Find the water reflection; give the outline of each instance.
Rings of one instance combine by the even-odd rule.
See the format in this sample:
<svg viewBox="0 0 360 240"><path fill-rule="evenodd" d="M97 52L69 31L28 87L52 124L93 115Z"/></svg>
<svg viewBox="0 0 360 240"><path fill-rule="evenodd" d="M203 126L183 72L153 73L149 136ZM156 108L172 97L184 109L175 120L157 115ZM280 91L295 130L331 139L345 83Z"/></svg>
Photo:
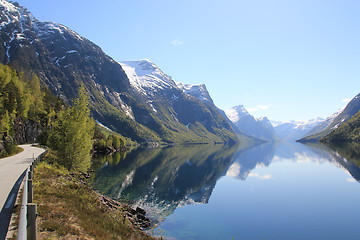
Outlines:
<svg viewBox="0 0 360 240"><path fill-rule="evenodd" d="M98 189L101 193L116 199L126 200L135 205L141 206L147 210L149 216L153 221L158 222L171 213L179 206L196 203L207 203L210 197L217 180L225 174L232 161L234 154L243 151L236 145L231 146L217 145L210 146L206 145L194 146L160 148L150 149L137 149L127 154L126 158L122 159L119 163L112 161L113 164L106 164L97 170L93 183L94 188ZM96 163L105 162L104 157L101 160L95 159Z"/></svg>
<svg viewBox="0 0 360 240"><path fill-rule="evenodd" d="M235 155L234 153L232 164L227 171L225 175L239 179L244 180L248 177L252 170L259 165L269 166L274 157L275 151L277 145L273 143L266 143L259 145L250 147L242 151L238 151Z"/></svg>
<svg viewBox="0 0 360 240"><path fill-rule="evenodd" d="M352 142L354 143L329 143L325 145L321 144L307 144L307 146L313 149L319 155L338 165L347 170L347 171L356 181L360 182L360 143Z"/></svg>
<svg viewBox="0 0 360 240"><path fill-rule="evenodd" d="M261 197L253 195L253 191L247 192L245 183L258 184L253 180L272 180L279 189L264 188L268 185L260 185L262 194L276 194L281 198L274 200L273 205L280 204L289 193L279 190L294 191L291 196L294 203L298 200L297 209L303 203L302 199L309 193L308 201L328 201L315 198L319 188L314 186L314 192L310 193L309 186L321 176L331 179L332 173L310 173L314 168L309 165L305 168L298 164L310 164L324 165L326 170L329 164L345 170L349 173L349 182L353 178L360 181L360 144L325 145L317 144L302 145L298 143L286 144L278 144L274 143L255 146L241 146L207 145L134 150L126 155L106 156L100 156L93 161L96 172L92 185L102 193L115 199L127 200L132 204L145 208L149 216L155 223L159 223L171 214L180 206L208 203L220 178L224 176L239 180L242 185L231 182L232 191L239 191L239 201L230 206L224 207L224 200L215 200L219 198L231 198L222 193L222 186L217 186L218 194L214 201L219 201L219 206L212 205L210 211L220 212L227 208L234 213L238 218L246 213L246 208L252 209L250 205L253 201L259 204ZM238 236L242 234L245 239L256 239L255 234L245 235L246 227L242 233L233 230L239 226L229 229L233 222L226 223L227 217L221 220L228 225L217 227L225 230L217 239L226 239L226 231L233 232L233 236ZM288 214L294 211L293 206L278 205L273 216L284 214L280 219L294 218ZM176 221L173 229L166 228L170 223L166 222L161 226L167 231L173 231L173 235L180 239L186 239L182 232L177 235L179 221L178 217L172 217L170 221ZM203 226L197 226L194 231L199 231L198 235L190 238L201 239L208 233L207 239L211 239L211 229L207 228L202 233L199 229ZM284 230L277 232L268 223L263 223L265 227L269 225L269 239L282 239L271 237L270 235L278 236L279 232ZM302 176L303 173L304 179L289 178L288 182L279 181L291 175ZM302 215L314 206L303 206ZM251 216L241 224L251 223ZM246 228L257 231L254 224ZM210 218L204 213L200 213L201 218ZM296 185L295 189L284 187L288 185ZM277 219L279 226L287 223ZM191 211L185 214L193 217ZM312 239L304 233L305 239ZM198 225L200 221L196 221L192 225ZM300 222L307 221L304 217ZM284 208L287 213L281 213ZM292 163L291 167L285 163ZM287 171L295 172L283 174ZM323 220L312 217L318 221ZM253 184L248 188L253 189ZM267 227L262 231L267 232ZM261 210L266 212L273 210ZM312 231L318 231L315 227ZM300 212L295 216L299 217ZM280 162L283 167L279 167ZM255 211L254 216L258 215Z"/></svg>

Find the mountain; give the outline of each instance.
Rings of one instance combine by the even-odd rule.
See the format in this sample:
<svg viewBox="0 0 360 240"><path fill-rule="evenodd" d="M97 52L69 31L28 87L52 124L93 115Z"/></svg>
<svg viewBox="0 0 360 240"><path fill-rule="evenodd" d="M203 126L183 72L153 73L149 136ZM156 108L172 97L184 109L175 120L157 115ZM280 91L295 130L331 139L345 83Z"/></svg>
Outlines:
<svg viewBox="0 0 360 240"><path fill-rule="evenodd" d="M41 80L42 84L48 88L66 103L70 103L77 93L77 89L83 84L90 95L90 105L92 114L95 119L111 129L135 140L141 142L149 142L154 141L201 143L232 141L238 141L225 119L211 110L201 101L183 93L169 77L149 61L119 63L103 52L100 47L63 25L50 22L40 22L25 8L16 3L11 3L4 0L0 0L0 61L26 74L36 74ZM132 68L134 72L129 76Z"/></svg>
<svg viewBox="0 0 360 240"><path fill-rule="evenodd" d="M337 112L332 115L322 122L321 122L312 129L305 135L302 137L305 138L309 136L314 135L324 130L330 126L331 124L335 119L344 109L344 107Z"/></svg>
<svg viewBox="0 0 360 240"><path fill-rule="evenodd" d="M198 95L193 96L182 87L188 85L184 84L178 85L170 76L166 74L154 63L147 59L132 61L125 61L120 63L128 77L133 88L141 97L142 101L149 106L153 115L160 119L163 125L175 131L171 134L182 141L189 141L189 139L196 139L205 138L205 141L222 142L235 142L237 139L226 119L222 116L214 104L209 94L206 89L205 85L201 85L202 93L207 98L201 98L202 94L198 91Z"/></svg>
<svg viewBox="0 0 360 240"><path fill-rule="evenodd" d="M353 141L360 142L360 110L359 112L349 119L349 120L342 124L340 126L324 137L320 139L320 141L325 142L348 142Z"/></svg>
<svg viewBox="0 0 360 240"><path fill-rule="evenodd" d="M228 117L224 111L215 106L215 105L205 85L203 84L187 84L179 82L176 82L177 86L186 94L194 97L205 103L207 105L215 112L219 112L221 115L226 121L241 143L250 143L263 142L258 139L257 139L247 135L241 132Z"/></svg>
<svg viewBox="0 0 360 240"><path fill-rule="evenodd" d="M203 84L188 84L177 82L176 83L177 87L179 87L183 92L200 100L200 101L214 105L213 101L205 85Z"/></svg>
<svg viewBox="0 0 360 240"><path fill-rule="evenodd" d="M273 127L276 133L279 137L281 139L284 141L295 141L303 137L316 126L320 125L319 124L324 122L324 118L316 118L305 121L292 121L283 123L279 123Z"/></svg>
<svg viewBox="0 0 360 240"><path fill-rule="evenodd" d="M318 141L322 138L329 134L340 126L347 121L353 116L360 111L360 94L359 94L353 98L346 106L343 110L341 110L330 117L324 122L320 125L316 127L305 137L299 140L301 142L314 142Z"/></svg>
<svg viewBox="0 0 360 240"><path fill-rule="evenodd" d="M277 141L278 139L275 132L273 127L270 122L266 117L262 118L256 119L251 115L247 111L242 105L239 105L225 111L225 112L228 117L240 131L246 135L265 141Z"/></svg>

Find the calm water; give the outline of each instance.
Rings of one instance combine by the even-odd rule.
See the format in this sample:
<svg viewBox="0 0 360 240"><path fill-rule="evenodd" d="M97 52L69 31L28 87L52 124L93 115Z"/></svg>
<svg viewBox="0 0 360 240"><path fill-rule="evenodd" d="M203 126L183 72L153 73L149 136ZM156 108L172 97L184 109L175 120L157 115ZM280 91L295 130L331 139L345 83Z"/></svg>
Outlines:
<svg viewBox="0 0 360 240"><path fill-rule="evenodd" d="M341 146L305 145L295 144L264 144L247 148L236 146L225 146L221 145L207 146L174 147L161 149L138 149L127 154L96 158L93 165L98 169L93 180L94 187L104 194L116 199L126 200L135 206L143 207L156 226L150 233L172 239L242 239L246 240L313 239L339 240L360 239L360 229L358 221L360 214L360 172L359 145L351 144Z"/></svg>

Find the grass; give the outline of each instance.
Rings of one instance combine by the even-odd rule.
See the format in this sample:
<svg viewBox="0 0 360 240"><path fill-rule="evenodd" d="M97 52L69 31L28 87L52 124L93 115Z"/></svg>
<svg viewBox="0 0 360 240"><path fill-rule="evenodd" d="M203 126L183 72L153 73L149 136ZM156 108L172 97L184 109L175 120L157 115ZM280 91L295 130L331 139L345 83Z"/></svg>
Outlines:
<svg viewBox="0 0 360 240"><path fill-rule="evenodd" d="M22 152L23 150L24 152L24 149L18 146L16 146L13 151L9 154L4 155L0 155L0 159L13 156L17 154Z"/></svg>
<svg viewBox="0 0 360 240"><path fill-rule="evenodd" d="M96 193L83 182L80 177L70 173L65 169L61 167L43 162L35 168L34 183L34 202L38 204L38 239L135 239L156 239L147 235L142 231L136 228L125 218L125 214L121 207L117 209L111 209L102 203L98 194Z"/></svg>

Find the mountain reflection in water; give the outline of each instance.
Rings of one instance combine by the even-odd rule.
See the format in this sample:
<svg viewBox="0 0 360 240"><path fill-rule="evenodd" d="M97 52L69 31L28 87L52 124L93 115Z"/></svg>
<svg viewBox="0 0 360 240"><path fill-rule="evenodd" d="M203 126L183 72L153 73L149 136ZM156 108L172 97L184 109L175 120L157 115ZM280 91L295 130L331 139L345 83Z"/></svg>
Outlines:
<svg viewBox="0 0 360 240"><path fill-rule="evenodd" d="M359 145L353 144L332 145L328 146L317 144L304 145L296 143L288 144L270 143L254 146L244 147L240 145L229 146L225 145L195 145L183 147L172 147L149 149L137 149L124 155L105 156L94 158L94 166L97 170L92 185L101 193L115 199L125 200L135 206L139 206L145 209L149 218L156 224L162 222L180 206L199 204L207 204L219 179L225 176L245 181L249 178L263 180L269 180L273 178L272 173L259 173L254 170L260 167L270 168L272 164L289 161L299 163L311 162L318 164L329 163L347 171L350 175L348 181L360 181ZM176 235L180 239L186 239L185 235ZM200 237L191 236L195 239L203 239Z"/></svg>
<svg viewBox="0 0 360 240"><path fill-rule="evenodd" d="M140 206L146 210L148 215L155 223L161 221L165 217L173 212L178 206L196 203L207 203L217 180L225 174L233 159L234 154L242 150L236 145L231 146L217 145L192 145L184 147L174 147L143 149L138 149L128 153L126 157L119 162L115 161L116 164L105 164L97 170L93 183L94 188L99 190L99 192L114 199L120 199L128 201L134 205ZM93 162L99 162L97 157Z"/></svg>

